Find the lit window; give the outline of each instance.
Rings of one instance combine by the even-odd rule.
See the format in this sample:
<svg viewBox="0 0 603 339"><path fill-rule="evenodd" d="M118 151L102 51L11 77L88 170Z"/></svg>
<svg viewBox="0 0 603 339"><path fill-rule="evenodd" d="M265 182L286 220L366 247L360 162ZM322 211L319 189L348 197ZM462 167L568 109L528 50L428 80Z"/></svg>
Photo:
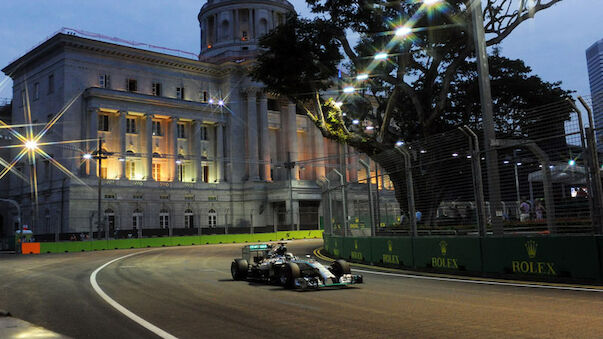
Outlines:
<svg viewBox="0 0 603 339"><path fill-rule="evenodd" d="M101 131L109 131L109 116L104 114L100 114L99 116L98 114L98 130Z"/></svg>
<svg viewBox="0 0 603 339"><path fill-rule="evenodd" d="M160 181L161 177L161 164L157 163L153 163L152 166L152 175L154 180L156 181Z"/></svg>
<svg viewBox="0 0 603 339"><path fill-rule="evenodd" d="M133 161L126 161L126 176L128 180L134 180L136 171L135 162Z"/></svg>
<svg viewBox="0 0 603 339"><path fill-rule="evenodd" d="M133 118L127 118L126 123L126 133L130 133L133 134L137 133L136 130L136 120Z"/></svg>
<svg viewBox="0 0 603 339"><path fill-rule="evenodd" d="M161 90L161 83L158 83L156 82L152 84L152 95L155 96L161 96L162 91Z"/></svg>

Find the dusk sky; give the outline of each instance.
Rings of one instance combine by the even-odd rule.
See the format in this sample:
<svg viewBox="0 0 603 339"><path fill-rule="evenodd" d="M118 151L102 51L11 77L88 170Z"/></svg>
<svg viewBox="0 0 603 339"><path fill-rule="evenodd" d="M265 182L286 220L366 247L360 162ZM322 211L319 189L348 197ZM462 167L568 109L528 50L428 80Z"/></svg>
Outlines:
<svg viewBox="0 0 603 339"><path fill-rule="evenodd" d="M62 27L68 27L141 42L199 53L199 27L197 15L204 1L172 0L168 2L135 0L124 1L108 0L100 1L94 0L80 1L76 0L26 1L2 0L0 4L0 12L4 14L0 24L0 66L4 67ZM534 19L524 23L502 44L502 54L508 57L523 59L535 72L547 81L562 81L564 89L572 89L585 96L590 94L585 56L585 50L596 41L603 38L603 0L565 0L551 8L536 15ZM0 98L12 98L12 84L3 74L0 78ZM304 0L291 0L295 7L304 16L310 15Z"/></svg>

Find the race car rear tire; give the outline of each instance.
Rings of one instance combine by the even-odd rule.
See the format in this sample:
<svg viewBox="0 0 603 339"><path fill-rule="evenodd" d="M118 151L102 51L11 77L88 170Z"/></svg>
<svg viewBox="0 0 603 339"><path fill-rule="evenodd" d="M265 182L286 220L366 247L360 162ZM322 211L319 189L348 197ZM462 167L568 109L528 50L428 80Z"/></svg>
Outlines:
<svg viewBox="0 0 603 339"><path fill-rule="evenodd" d="M249 267L247 260L243 259L234 259L234 260L231 265L231 272L233 280L244 280L247 276L248 271Z"/></svg>
<svg viewBox="0 0 603 339"><path fill-rule="evenodd" d="M340 259L341 260L336 260L331 266L332 269L332 273L338 278L345 274L351 274L351 271L350 266L348 262Z"/></svg>
<svg viewBox="0 0 603 339"><path fill-rule="evenodd" d="M290 289L295 288L295 279L301 277L301 272L299 266L295 263L290 263L285 264L281 269L281 282L285 288Z"/></svg>

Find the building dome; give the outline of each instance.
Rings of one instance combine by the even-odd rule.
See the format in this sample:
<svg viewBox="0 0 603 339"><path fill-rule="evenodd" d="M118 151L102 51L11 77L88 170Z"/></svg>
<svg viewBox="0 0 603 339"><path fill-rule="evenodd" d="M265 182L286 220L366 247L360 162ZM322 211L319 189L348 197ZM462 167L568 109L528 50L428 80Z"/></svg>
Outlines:
<svg viewBox="0 0 603 339"><path fill-rule="evenodd" d="M294 6L286 0L252 0L248 1L232 0L209 0L203 6L198 16L201 32L200 38L201 46L199 59L223 59L253 55L258 48L257 43L259 38L284 21L288 12L294 11Z"/></svg>

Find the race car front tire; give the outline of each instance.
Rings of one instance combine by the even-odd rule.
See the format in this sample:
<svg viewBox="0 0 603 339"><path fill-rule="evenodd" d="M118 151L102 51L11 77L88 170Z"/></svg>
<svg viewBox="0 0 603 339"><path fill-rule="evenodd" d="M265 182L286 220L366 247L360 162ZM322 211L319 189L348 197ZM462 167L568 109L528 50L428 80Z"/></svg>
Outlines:
<svg viewBox="0 0 603 339"><path fill-rule="evenodd" d="M243 259L234 259L234 260L231 265L231 272L233 280L244 280L247 276L248 271L249 267L247 260Z"/></svg>
<svg viewBox="0 0 603 339"><path fill-rule="evenodd" d="M334 275L339 279L342 275L347 274L351 274L351 271L350 266L348 262L340 259L341 260L336 260L331 266L331 270Z"/></svg>
<svg viewBox="0 0 603 339"><path fill-rule="evenodd" d="M281 282L285 288L290 289L295 288L295 279L301 277L301 272L299 266L295 263L289 262L281 268Z"/></svg>

